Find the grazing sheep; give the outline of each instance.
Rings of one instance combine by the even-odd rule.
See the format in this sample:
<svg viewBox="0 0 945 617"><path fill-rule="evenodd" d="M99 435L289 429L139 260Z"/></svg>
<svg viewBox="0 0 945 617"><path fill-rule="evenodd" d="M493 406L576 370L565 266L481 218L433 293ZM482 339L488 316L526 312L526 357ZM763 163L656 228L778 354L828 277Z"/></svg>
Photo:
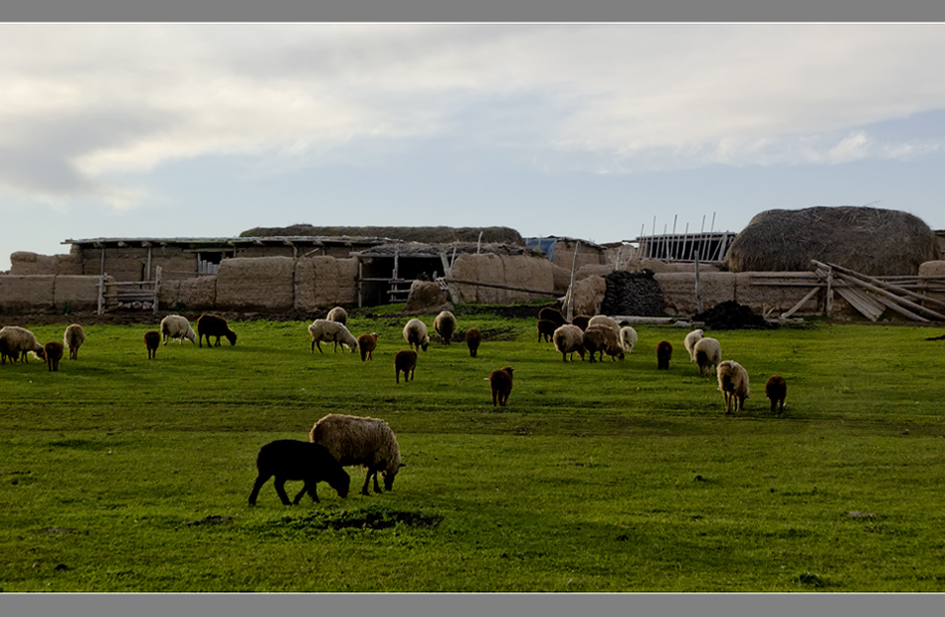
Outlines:
<svg viewBox="0 0 945 617"><path fill-rule="evenodd" d="M343 468L325 447L321 445L297 440L286 439L271 442L261 447L258 453L256 462L258 474L248 501L250 506L256 505L257 497L260 490L270 477L275 477L274 483L276 492L284 505L297 505L307 491L314 502L319 502L316 489L317 482L325 481L334 489L341 498L346 498L349 491L350 478ZM304 480L304 486L291 503L285 491L284 486L287 480Z"/></svg>
<svg viewBox="0 0 945 617"><path fill-rule="evenodd" d="M776 374L771 376L768 380L765 387L766 396L770 401L772 414L777 411L783 414L786 395L786 380L781 376Z"/></svg>
<svg viewBox="0 0 945 617"><path fill-rule="evenodd" d="M469 350L471 357L476 357L482 338L481 332L476 328L470 328L465 335L465 340Z"/></svg>
<svg viewBox="0 0 945 617"><path fill-rule="evenodd" d="M513 367L507 366L500 369L495 370L490 373L489 377L493 406L499 405L506 407L513 383Z"/></svg>
<svg viewBox="0 0 945 617"><path fill-rule="evenodd" d="M223 336L229 341L231 345L235 345L237 340L237 336L235 332L230 329L225 318L216 315L204 313L197 320L198 345L202 347L202 341L204 336L210 347L210 336L216 337L215 346L220 346L220 337Z"/></svg>
<svg viewBox="0 0 945 617"><path fill-rule="evenodd" d="M538 342L541 342L544 337L545 342L551 342L555 330L560 326L551 320L542 319L538 319L537 324Z"/></svg>
<svg viewBox="0 0 945 617"><path fill-rule="evenodd" d="M154 358L158 347L161 341L161 336L159 332L153 330L145 332L143 339L147 349L149 360Z"/></svg>
<svg viewBox="0 0 945 617"><path fill-rule="evenodd" d="M540 308L537 319L542 320L542 319L554 322L557 328L567 323L561 312L556 309L549 307Z"/></svg>
<svg viewBox="0 0 945 617"><path fill-rule="evenodd" d="M694 348L696 343L702 338L704 337L704 331L701 329L696 329L687 334L684 340L684 346L691 358L691 362L696 362L696 357Z"/></svg>
<svg viewBox="0 0 945 617"><path fill-rule="evenodd" d="M416 351L412 350L401 350L396 353L394 361L395 367L395 375L396 383L399 383L399 376L402 371L405 376L405 382L413 379L415 369L418 355Z"/></svg>
<svg viewBox="0 0 945 617"><path fill-rule="evenodd" d="M638 339L638 335L635 329L630 326L625 326L620 328L620 345L627 354L631 354Z"/></svg>
<svg viewBox="0 0 945 617"><path fill-rule="evenodd" d="M449 311L441 311L436 317L434 321L434 329L444 340L447 345L450 344L453 334L457 329L457 321L455 316Z"/></svg>
<svg viewBox="0 0 945 617"><path fill-rule="evenodd" d="M572 362L573 360L573 353L577 351L583 361L585 352L584 341L584 332L579 327L569 324L565 324L555 330L552 337L555 347L558 352L562 353L563 361L567 362L569 354Z"/></svg>
<svg viewBox="0 0 945 617"><path fill-rule="evenodd" d="M374 349L376 349L378 337L378 334L373 332L360 335L357 340L357 347L360 353L362 362L369 359L373 360L372 353Z"/></svg>
<svg viewBox="0 0 945 617"><path fill-rule="evenodd" d="M196 342L196 335L189 322L184 316L174 314L164 317L160 324L160 329L163 339L163 345L167 344L168 339L177 339L181 345L184 339L188 340L192 343Z"/></svg>
<svg viewBox="0 0 945 617"><path fill-rule="evenodd" d="M43 352L43 346L39 344L34 334L30 331L17 326L5 326L0 331L0 363L5 364L8 357L12 364L19 359L21 363L28 363L28 354L31 352L38 355Z"/></svg>
<svg viewBox="0 0 945 617"><path fill-rule="evenodd" d="M337 322L346 325L347 321L348 315L346 311L343 307L337 306L329 311L326 317L327 320Z"/></svg>
<svg viewBox="0 0 945 617"><path fill-rule="evenodd" d="M42 356L46 363L49 371L58 371L59 362L63 356L64 348L63 344L57 341L50 341L45 344Z"/></svg>
<svg viewBox="0 0 945 617"><path fill-rule="evenodd" d="M334 352L336 352L339 342L353 354L358 349L358 341L348 330L345 325L339 322L323 319L317 319L307 327L311 337L311 350L312 354L317 346L320 353L323 353L320 346L320 342L332 342L334 345Z"/></svg>
<svg viewBox="0 0 945 617"><path fill-rule="evenodd" d="M368 470L361 491L361 495L368 495L369 480L373 479L375 493L381 493L377 479L377 473L381 472L384 477L385 490L390 491L396 475L402 466L400 451L395 435L387 423L380 419L337 414L329 414L318 420L310 432L311 441L325 446L341 466L360 465Z"/></svg>
<svg viewBox="0 0 945 617"><path fill-rule="evenodd" d="M719 343L715 338L705 337L698 340L693 349L693 354L699 367L700 375L704 377L708 376L721 360L721 348Z"/></svg>
<svg viewBox="0 0 945 617"><path fill-rule="evenodd" d="M85 341L85 334L81 325L77 323L72 323L65 330L63 340L64 346L69 349L69 360L77 360L77 356L79 348Z"/></svg>
<svg viewBox="0 0 945 617"><path fill-rule="evenodd" d="M668 370L672 354L672 345L667 341L664 340L659 342L656 349L658 364L658 370Z"/></svg>
<svg viewBox="0 0 945 617"><path fill-rule="evenodd" d="M615 335L619 340L620 332L620 326L614 318L604 315L597 315L590 317L588 323L588 327L596 325L606 325L613 329Z"/></svg>
<svg viewBox="0 0 945 617"><path fill-rule="evenodd" d="M577 326L583 331L589 326L590 316L584 315L578 315L572 318L571 324Z"/></svg>
<svg viewBox="0 0 945 617"><path fill-rule="evenodd" d="M589 325L583 334L583 342L585 350L590 354L590 362L596 362L595 355L598 355L601 362L605 353L611 357L614 362L617 358L624 359L624 353L617 336L609 326L601 324Z"/></svg>
<svg viewBox="0 0 945 617"><path fill-rule="evenodd" d="M407 323L403 331L403 336L411 349L416 348L417 352L422 348L425 352L428 347L430 339L427 328L423 322L416 318L412 318Z"/></svg>
<svg viewBox="0 0 945 617"><path fill-rule="evenodd" d="M730 409L734 406L734 411L743 411L745 399L749 398L749 380L747 372L741 365L734 361L723 361L718 364L717 371L719 390L724 394L726 414L730 413Z"/></svg>

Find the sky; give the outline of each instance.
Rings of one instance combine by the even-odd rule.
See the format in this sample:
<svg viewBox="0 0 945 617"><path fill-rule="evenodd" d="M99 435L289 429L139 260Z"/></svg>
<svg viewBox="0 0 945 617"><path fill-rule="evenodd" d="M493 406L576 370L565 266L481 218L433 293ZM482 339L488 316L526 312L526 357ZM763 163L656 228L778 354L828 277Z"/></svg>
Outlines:
<svg viewBox="0 0 945 617"><path fill-rule="evenodd" d="M69 252L68 238L233 237L250 228L293 225L510 226L525 236L567 236L605 244L666 231L741 231L759 211L823 206L864 205L913 213L934 229L945 229L945 79L945 24L669 24L466 24L344 23L182 24L0 23L0 255L0 271L10 269L10 254L19 250L51 255Z"/></svg>

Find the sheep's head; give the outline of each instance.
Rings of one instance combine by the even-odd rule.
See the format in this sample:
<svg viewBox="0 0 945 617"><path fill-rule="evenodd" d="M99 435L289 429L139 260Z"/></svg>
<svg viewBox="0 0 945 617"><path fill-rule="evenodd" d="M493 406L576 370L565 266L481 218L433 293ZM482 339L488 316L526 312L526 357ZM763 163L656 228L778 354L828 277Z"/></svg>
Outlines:
<svg viewBox="0 0 945 617"><path fill-rule="evenodd" d="M401 463L391 471L382 472L384 483L384 487L385 491L391 491L397 473L401 467L405 466L405 464Z"/></svg>
<svg viewBox="0 0 945 617"><path fill-rule="evenodd" d="M338 473L331 478L328 482L341 498L346 498L349 492L350 484L350 477L344 470L339 468Z"/></svg>
<svg viewBox="0 0 945 617"><path fill-rule="evenodd" d="M237 334L231 330L228 330L226 334L225 333L225 338L228 340L231 345L235 345L237 340Z"/></svg>
<svg viewBox="0 0 945 617"><path fill-rule="evenodd" d="M423 351L426 351L428 347L430 340L430 339L429 335L425 335L421 341L420 345L422 346Z"/></svg>

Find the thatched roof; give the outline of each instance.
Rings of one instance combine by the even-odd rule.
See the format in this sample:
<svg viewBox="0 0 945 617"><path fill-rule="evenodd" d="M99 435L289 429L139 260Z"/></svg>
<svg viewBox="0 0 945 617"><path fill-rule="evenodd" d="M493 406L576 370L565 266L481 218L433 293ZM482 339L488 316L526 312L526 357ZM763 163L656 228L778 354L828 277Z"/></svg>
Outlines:
<svg viewBox="0 0 945 617"><path fill-rule="evenodd" d="M532 254L531 250L524 247L506 244L494 243L480 245L475 242L457 242L442 244L430 244L415 242L385 244L369 248L355 253L357 255L368 257L392 257L396 254L400 257L439 257L442 252L451 257L455 248L456 254L469 253L487 253L505 255Z"/></svg>
<svg viewBox="0 0 945 617"><path fill-rule="evenodd" d="M430 243L471 242L478 242L482 232L482 243L502 243L524 246L524 241L518 231L507 227L457 227L435 226L405 227L381 226L352 227L348 226L316 226L305 224L297 224L291 226L270 228L258 227L242 232L240 237L289 236L345 236L385 238L395 240Z"/></svg>
<svg viewBox="0 0 945 617"><path fill-rule="evenodd" d="M921 263L937 258L938 250L935 234L920 218L904 212L857 206L824 207L820 206L797 210L770 210L757 214L733 241L727 255L727 267L734 272L763 271L806 271L812 269L811 259L834 263L872 276L915 275Z"/></svg>

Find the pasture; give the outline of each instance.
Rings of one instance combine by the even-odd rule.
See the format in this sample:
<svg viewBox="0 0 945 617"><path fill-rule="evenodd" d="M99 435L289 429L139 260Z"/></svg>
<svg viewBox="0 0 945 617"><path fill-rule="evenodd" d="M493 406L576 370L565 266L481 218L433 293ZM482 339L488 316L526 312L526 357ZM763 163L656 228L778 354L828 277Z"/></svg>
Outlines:
<svg viewBox="0 0 945 617"><path fill-rule="evenodd" d="M56 373L39 361L0 367L0 584L4 592L442 592L805 592L942 591L945 587L945 371L945 341L926 341L942 330L904 326L826 324L772 331L708 331L721 342L723 358L741 362L752 380L745 412L727 416L715 378L702 378L682 346L687 329L640 325L636 350L623 361L565 363L550 343L536 341L535 319L504 318L474 307L457 307L460 332L476 326L485 336L475 359L460 341L444 346L432 330L433 316L423 316L433 341L419 356L414 381L395 383L393 355L408 346L400 334L407 317L353 312L348 323L352 334L380 333L373 361L362 362L357 353L311 352L306 322L231 321L239 341L212 348L170 342L148 360L142 334L158 325L88 325L78 360L64 359ZM278 438L305 439L316 419L333 412L384 418L397 434L405 464L389 493L361 496L362 470L349 466L352 490L346 500L320 482L318 503L283 506L267 482L255 507L247 506L259 447ZM515 367L508 407L492 407L487 375L505 365ZM763 383L774 372L788 380L787 409L783 415L770 413ZM60 324L28 326L41 342L61 339L68 316ZM665 338L675 347L670 369L656 371L656 344Z"/></svg>

